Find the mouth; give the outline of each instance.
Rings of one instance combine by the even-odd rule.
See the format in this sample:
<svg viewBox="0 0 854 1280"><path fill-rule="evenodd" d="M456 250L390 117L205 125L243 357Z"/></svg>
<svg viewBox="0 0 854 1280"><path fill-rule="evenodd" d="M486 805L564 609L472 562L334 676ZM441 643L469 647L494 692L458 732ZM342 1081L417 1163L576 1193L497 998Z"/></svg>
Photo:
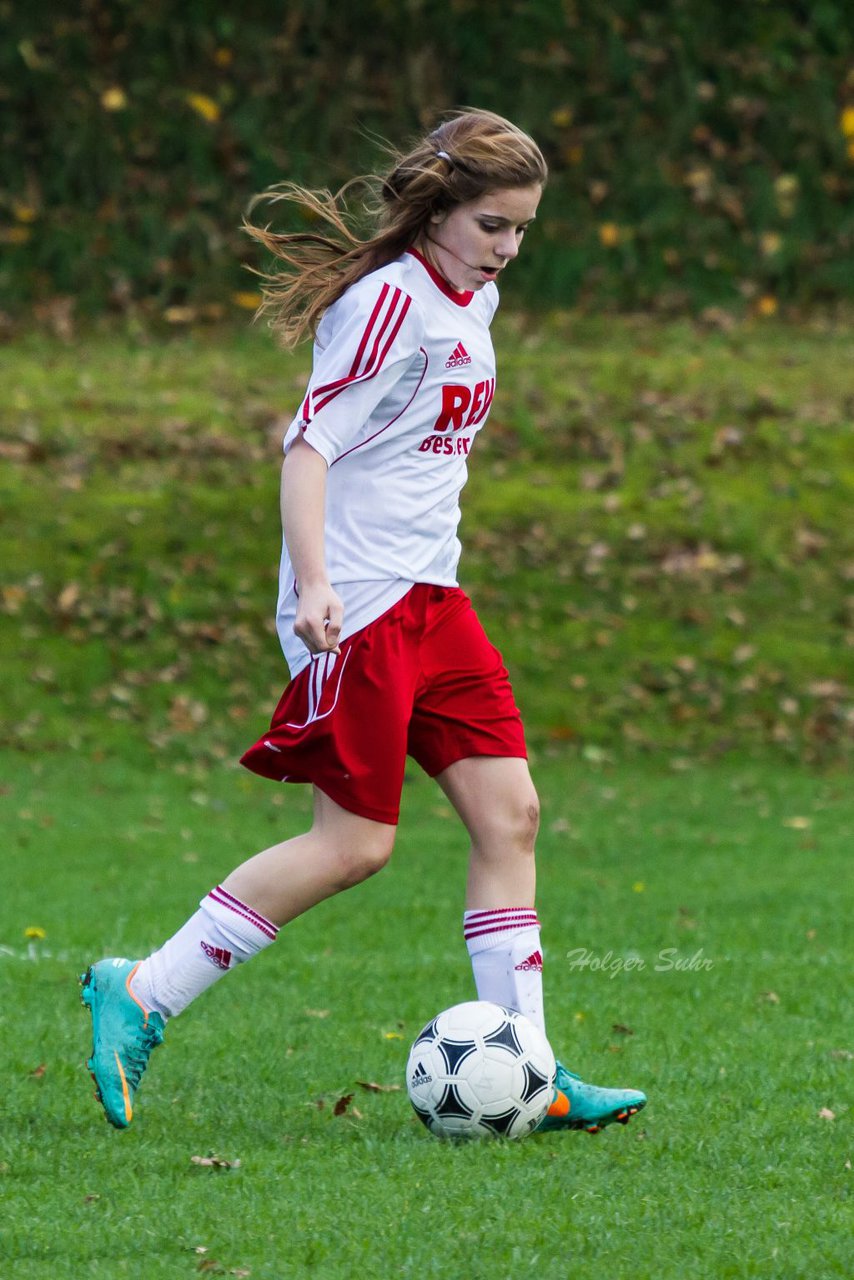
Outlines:
<svg viewBox="0 0 854 1280"><path fill-rule="evenodd" d="M488 280L494 280L497 276L501 268L497 267L482 266L479 270L484 277Z"/></svg>

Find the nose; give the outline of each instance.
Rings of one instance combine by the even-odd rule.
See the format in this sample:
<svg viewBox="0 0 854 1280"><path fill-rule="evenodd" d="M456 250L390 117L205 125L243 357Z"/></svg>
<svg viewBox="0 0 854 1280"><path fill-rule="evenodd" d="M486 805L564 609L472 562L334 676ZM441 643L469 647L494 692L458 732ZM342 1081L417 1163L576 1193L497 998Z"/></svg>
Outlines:
<svg viewBox="0 0 854 1280"><path fill-rule="evenodd" d="M515 234L512 230L508 230L495 245L495 252L498 257L505 261L511 260L517 256L519 251L519 243Z"/></svg>

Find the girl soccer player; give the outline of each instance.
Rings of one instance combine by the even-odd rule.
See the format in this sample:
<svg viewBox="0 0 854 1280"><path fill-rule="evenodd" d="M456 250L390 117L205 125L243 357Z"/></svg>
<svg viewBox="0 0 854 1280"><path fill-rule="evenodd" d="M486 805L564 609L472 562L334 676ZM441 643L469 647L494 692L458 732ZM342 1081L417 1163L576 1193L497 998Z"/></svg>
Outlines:
<svg viewBox="0 0 854 1280"><path fill-rule="evenodd" d="M487 111L454 114L400 159L380 182L381 206L374 233L362 240L352 232L335 198L284 183L266 196L293 202L328 231L278 235L247 223L247 230L285 264L267 283L264 306L286 346L314 334L313 368L305 397L285 437L281 492L283 534L277 624L291 676L268 731L242 757L246 767L273 780L312 783L315 812L310 830L256 854L213 889L178 933L142 962L111 958L92 965L83 977L83 1000L92 1012L94 1046L88 1064L107 1118L118 1129L132 1122L134 1093L167 1022L228 971L273 943L282 927L312 906L380 871L392 853L407 753L437 780L469 832L471 845L463 929L479 998L517 1009L544 1029L540 932L534 901L538 800L528 770L522 725L503 663L457 583L459 498L474 443L488 413L496 382L489 327L498 303L497 277L513 260L536 213L548 171L536 143L513 124ZM589 1086L559 1063L554 1099L541 1128L598 1130L613 1121L625 1122L647 1102L642 1092Z"/></svg>

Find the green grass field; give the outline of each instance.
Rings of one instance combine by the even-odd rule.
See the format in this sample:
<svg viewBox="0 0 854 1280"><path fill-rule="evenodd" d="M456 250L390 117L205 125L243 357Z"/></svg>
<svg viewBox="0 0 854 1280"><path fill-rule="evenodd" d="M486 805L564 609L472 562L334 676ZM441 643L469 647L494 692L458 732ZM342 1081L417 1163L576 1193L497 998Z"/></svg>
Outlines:
<svg viewBox="0 0 854 1280"><path fill-rule="evenodd" d="M263 726L285 677L272 626L278 539L278 438L301 388L306 358L282 358L263 334L184 333L169 339L94 330L66 346L33 334L4 349L0 369L0 636L4 690L0 750L0 813L7 851L0 900L0 1020L4 1057L0 1134L0 1279L65 1280L213 1275L338 1278L401 1276L496 1280L699 1280L851 1276L851 861L854 812L850 783L850 418L854 381L845 326L703 328L554 318L534 327L508 315L497 330L501 386L464 501L464 581L505 654L526 719L543 810L539 860L549 1034L560 1057L591 1080L646 1089L650 1106L626 1128L459 1148L435 1142L412 1115L402 1086L409 1041L435 1011L474 993L460 928L466 843L441 794L412 766L394 860L385 873L287 927L273 950L225 980L171 1025L146 1077L132 1129L120 1135L105 1125L84 1069L90 1021L77 1002L76 974L100 954L143 955L174 930L239 859L307 824L309 795L246 775L234 759Z"/></svg>
<svg viewBox="0 0 854 1280"><path fill-rule="evenodd" d="M650 1106L626 1128L459 1149L435 1142L412 1115L404 1092L368 1092L356 1081L401 1086L408 1044L432 1012L473 994L460 928L465 842L433 785L415 775L407 787L398 848L386 873L288 927L272 951L225 980L171 1025L143 1085L133 1127L120 1135L104 1124L83 1066L90 1021L77 1003L75 975L95 954L143 954L174 928L242 853L302 826L308 807L299 790L278 805L276 789L224 765L201 780L158 768L69 759L12 762L0 808L8 851L0 925L0 1003L5 1063L0 1159L3 1274L24 1280L250 1274L254 1277L434 1276L588 1278L826 1277L851 1275L851 1117L850 927L840 899L849 869L854 814L841 779L817 778L791 766L723 762L686 773L637 764L605 768L568 760L538 762L544 805L540 882L550 1034L560 1056L592 1079L647 1089ZM240 1167L220 1170L191 1163L213 1154ZM335 1103L352 1092L349 1109L336 1117ZM569 957L586 949L587 968Z"/></svg>

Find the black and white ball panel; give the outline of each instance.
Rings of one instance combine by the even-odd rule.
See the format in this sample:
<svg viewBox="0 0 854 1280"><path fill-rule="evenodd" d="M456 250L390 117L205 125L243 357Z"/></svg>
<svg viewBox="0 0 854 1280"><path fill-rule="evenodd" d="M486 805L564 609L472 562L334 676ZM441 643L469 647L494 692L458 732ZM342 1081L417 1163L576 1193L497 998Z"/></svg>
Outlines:
<svg viewBox="0 0 854 1280"><path fill-rule="evenodd" d="M536 1129L551 1100L555 1070L554 1056L544 1036L535 1025L515 1011L488 1002L472 1001L447 1009L428 1023L413 1043L407 1067L407 1088L415 1112L434 1135L447 1137L480 1136L522 1137Z"/></svg>

